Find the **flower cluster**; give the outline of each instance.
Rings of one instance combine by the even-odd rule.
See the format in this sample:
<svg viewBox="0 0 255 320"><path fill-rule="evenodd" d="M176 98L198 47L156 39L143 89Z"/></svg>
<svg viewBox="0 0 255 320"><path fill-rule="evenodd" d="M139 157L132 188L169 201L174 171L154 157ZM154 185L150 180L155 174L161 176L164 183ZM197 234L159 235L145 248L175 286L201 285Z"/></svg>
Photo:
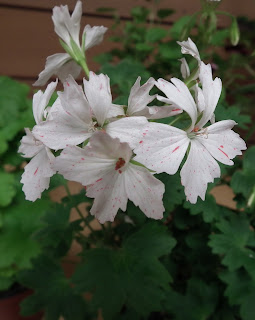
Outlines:
<svg viewBox="0 0 255 320"><path fill-rule="evenodd" d="M35 94L33 100L33 111L36 124L32 130L26 129L26 135L22 139L19 151L25 156L33 159L26 166L22 176L23 190L28 200L33 201L41 197L41 193L49 187L50 177L57 172L63 175L66 179L79 182L85 186L87 196L95 199L91 211L101 223L114 220L119 208L125 212L128 198L149 217L160 220L163 216L164 208L162 200L165 188L163 183L153 175L164 172L172 175L177 172L185 156L187 157L180 172L182 184L188 201L196 203L198 196L204 200L208 183L220 176L220 168L217 161L229 165L233 164L232 159L246 149L245 142L232 129L236 123L231 120L215 122L214 112L221 94L222 84L218 77L213 80L211 65L202 63L197 47L191 39L179 43L183 54L189 54L197 60L197 68L191 72L185 59L181 59L181 72L185 82L174 77L169 80L151 78L141 86L139 77L131 89L127 106L113 104L108 76L103 74L88 73L89 80L84 80L83 87L77 84L72 76L77 76L86 61L84 51L101 41L106 28L85 26L81 46L79 40L80 23L82 12L79 0L71 17L66 6L53 8L53 20L56 32L64 42L67 53L54 55L48 58L45 69L40 75L36 84L44 84L52 74L57 74L63 83L64 90L58 93L58 97L52 107L48 107L49 101L57 85L57 81L50 83L44 93L40 91ZM158 119L174 116L181 113L190 116L190 126L183 130L170 125L154 122ZM154 85L165 94L153 96L149 94ZM160 107L148 106L155 98L166 104ZM57 150L62 150L59 156L54 155Z"/></svg>

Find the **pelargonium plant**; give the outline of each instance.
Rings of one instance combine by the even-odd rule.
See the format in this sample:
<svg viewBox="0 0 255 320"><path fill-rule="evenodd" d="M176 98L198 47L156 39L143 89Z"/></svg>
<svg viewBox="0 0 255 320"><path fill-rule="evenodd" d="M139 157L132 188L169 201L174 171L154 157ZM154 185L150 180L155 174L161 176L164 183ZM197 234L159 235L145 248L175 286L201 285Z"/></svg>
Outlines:
<svg viewBox="0 0 255 320"><path fill-rule="evenodd" d="M255 174L254 170L255 148L251 147L239 159L246 147L245 141L232 129L239 122L243 130L250 117L239 115L238 106L227 106L221 80L213 75L212 66L202 61L203 49L200 54L196 45L190 38L176 43L176 48L184 55L179 62L182 79L153 79L151 71L142 82L143 65L132 80L134 84L124 92L127 79L120 80L131 65L142 66L134 59L104 69L111 75L113 100L110 87L111 79L105 74L95 74L87 64L86 51L103 40L106 28L102 26L85 26L80 38L80 24L82 13L81 1L78 1L71 16L67 6L54 7L53 22L65 53L58 53L47 58L45 68L34 85L44 85L52 76L56 76L43 93L40 89L33 97L34 128L25 128L26 134L22 139L19 152L31 160L25 167L21 180L26 199L38 206L47 201L47 212L33 212L38 221L35 228L33 220L27 227L31 215L27 216L21 227L15 219L14 228L11 232L18 256L23 258L19 243L20 239L32 234L28 247L31 253L17 276L21 284L35 292L22 303L22 313L27 316L43 309L46 320L59 320L60 315L66 320L98 319L100 313L104 320L134 319L213 320L254 320L255 274L255 200ZM231 186L236 195L236 206L229 208L216 203L210 191L217 185ZM60 203L50 203L45 190L63 184L68 195L63 197ZM206 0L206 11L204 16L213 18L216 4ZM151 58L160 69L165 71L166 57L160 61L160 52ZM79 182L82 186L80 193L74 195L67 180ZM75 253L75 265L70 257L70 250L75 242L79 251ZM161 45L167 43L157 25L151 28L150 32L160 32ZM68 278L64 271L71 259L73 267ZM76 80L82 71L86 72L82 83ZM121 98L116 97L116 86L118 78ZM176 62L169 62L169 70L175 70ZM130 40L133 28L127 25ZM78 217L70 216L75 207ZM116 103L127 97L125 105ZM12 247L7 233L8 244L4 248ZM114 78L114 70L118 70L118 76ZM199 28L205 27L202 19ZM58 85L61 90L54 94Z"/></svg>
<svg viewBox="0 0 255 320"><path fill-rule="evenodd" d="M26 166L21 180L26 199L32 201L41 198L41 193L49 187L51 177L56 173L63 175L65 179L80 182L85 188L86 196L95 200L90 211L100 222L113 221L119 209L126 211L128 199L141 209L146 216L153 219L162 219L164 211L163 198L165 186L155 175L163 172L173 176L181 166L180 175L187 201L196 204L198 196L204 201L208 184L221 175L218 162L228 165L233 165L232 159L241 154L246 148L245 141L231 129L237 124L234 120L215 121L214 113L222 91L222 84L219 78L213 78L211 65L201 61L199 52L195 44L189 37L187 41L178 42L182 53L190 55L197 61L197 67L191 71L185 58L181 59L181 71L183 79L172 78L168 80L151 78L141 86L139 76L130 91L127 105L113 104L109 77L104 74L97 75L88 68L85 54L86 50L102 41L106 28L85 26L80 44L80 22L82 14L81 1L78 1L71 17L66 6L54 7L52 17L56 32L66 53L56 54L47 58L45 69L41 72L35 85L44 85L52 75L57 75L63 84L65 90L57 92L58 97L52 106L48 106L51 97L56 88L58 81L49 83L44 93L40 90L33 96L33 112L36 124L32 130L26 129L26 135L22 138L19 152L31 160ZM189 122L186 127L181 129L173 125L188 116ZM86 75L81 87L75 80L83 69ZM158 119L173 117L169 124L157 123ZM149 95L154 86L158 88L161 94ZM162 106L150 106L155 99L162 102Z"/></svg>

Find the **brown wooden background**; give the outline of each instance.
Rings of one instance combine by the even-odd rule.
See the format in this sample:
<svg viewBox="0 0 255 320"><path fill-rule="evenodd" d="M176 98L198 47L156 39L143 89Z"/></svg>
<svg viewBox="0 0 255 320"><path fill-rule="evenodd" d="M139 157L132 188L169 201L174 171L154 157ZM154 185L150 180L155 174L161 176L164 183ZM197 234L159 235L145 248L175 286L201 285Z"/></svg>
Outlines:
<svg viewBox="0 0 255 320"><path fill-rule="evenodd" d="M0 0L0 74L11 76L17 79L32 84L36 79L38 74L44 67L46 57L52 54L63 51L59 44L58 39L53 30L53 24L51 18L51 10L55 5L68 4L72 10L77 0ZM83 0L83 8L82 29L85 24L98 25L103 25L109 28L114 23L111 14L101 13L96 10L101 7L109 7L116 8L122 20L126 20L130 18L130 11L132 7L141 5L153 8L155 1L137 0ZM157 7L166 8L173 8L176 12L167 22L170 28L171 23L179 17L188 14L192 14L200 9L200 0L194 0L184 1L176 0L160 0ZM255 18L255 0L222 0L219 9L227 11L235 15L246 15L251 18ZM92 56L106 51L114 45L106 39L112 34L109 30L102 44L92 49L88 53L88 59L91 70L96 70L99 66L92 61ZM220 24L223 25L229 22L227 18L221 18Z"/></svg>

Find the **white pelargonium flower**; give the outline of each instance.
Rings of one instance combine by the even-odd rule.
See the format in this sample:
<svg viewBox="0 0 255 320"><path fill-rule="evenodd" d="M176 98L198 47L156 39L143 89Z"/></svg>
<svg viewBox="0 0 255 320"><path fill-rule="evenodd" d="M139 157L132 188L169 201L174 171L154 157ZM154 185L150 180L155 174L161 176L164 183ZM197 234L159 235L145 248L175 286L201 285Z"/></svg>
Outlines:
<svg viewBox="0 0 255 320"><path fill-rule="evenodd" d="M131 147L135 147L139 141L138 138L143 126L147 124L146 117L127 117L111 122L110 121L111 117L116 117L119 113L119 109L114 107L112 103L112 98L110 88L110 84L108 76L102 74L97 75L90 71L89 81L84 80L84 87L85 95L82 89L70 75L64 85L64 92L58 92L61 104L61 108L51 113L51 120L41 123L34 127L33 132L36 138L43 142L48 147L55 150L62 149L69 145L79 145L92 136L94 132L101 130L105 131L113 137L118 137L121 142L128 142Z"/></svg>
<svg viewBox="0 0 255 320"><path fill-rule="evenodd" d="M104 34L107 30L107 28L103 26L96 26L92 27L89 25L85 26L82 36L82 44L80 44L80 25L82 14L82 1L77 1L75 8L71 16L70 15L67 5L53 8L53 14L52 18L57 35L60 37L69 48L70 52L73 52L72 41L74 42L81 52L82 55L88 49L102 42ZM56 75L63 83L70 73L74 78L78 77L81 71L81 67L72 58L69 53L58 53L47 57L45 68L39 75L38 80L33 84L36 86L42 86L47 82L52 75Z"/></svg>
<svg viewBox="0 0 255 320"><path fill-rule="evenodd" d="M145 165L150 169L154 170L158 173L165 172L172 175L176 173L189 147L188 157L181 170L181 180L184 187L187 200L195 204L198 196L204 200L208 182L214 182L214 178L220 177L220 168L215 159L222 163L229 165L233 165L232 159L237 155L242 155L241 151L246 149L245 142L240 138L238 134L231 130L236 123L231 120L220 121L207 127L204 127L212 117L220 95L222 87L221 80L218 78L212 80L211 66L201 63L200 72L200 80L202 84L202 88L199 92L198 108L193 98L185 84L181 81L177 79L171 79L172 83L165 81L162 79L158 80L157 86L167 95L167 98L159 97L160 100L170 101L174 104L184 109L190 116L192 123L188 130L184 131L174 127L158 123L150 123L143 131L143 137L134 152L138 154L134 159ZM198 122L199 114L201 118Z"/></svg>
<svg viewBox="0 0 255 320"><path fill-rule="evenodd" d="M109 221L113 221L119 209L126 212L128 198L145 213L146 216L154 219L162 219L164 210L162 199L165 189L163 183L154 177L146 168L134 164L130 161L132 156L132 151L127 143L121 143L119 139L110 137L107 133L101 132L97 132L91 137L89 146L82 149L76 146L69 146L64 149L60 156L56 158L55 169L67 179L79 182L86 186L86 194L88 197L95 198L94 203L90 212L102 223Z"/></svg>
<svg viewBox="0 0 255 320"><path fill-rule="evenodd" d="M154 106L148 106L148 104L154 100L156 96L155 95L151 96L149 93L155 84L155 79L151 77L148 81L141 86L140 84L141 78L140 75L133 86L132 86L128 100L128 104L126 112L121 107L120 115L131 117L136 116L143 116L149 119L158 119L173 116L178 114L182 112L182 109L171 106L160 106L162 107ZM115 106L115 108L119 108L122 106Z"/></svg>
<svg viewBox="0 0 255 320"><path fill-rule="evenodd" d="M21 183L23 183L23 187L22 189L24 192L27 200L34 201L39 198L41 198L41 193L49 187L50 177L57 172L52 168L55 158L48 147L45 146L42 142L35 138L32 132L27 128L25 128L26 135L22 138L20 146L18 152L22 153L24 157L28 158L32 158L29 163L25 167L24 172L22 176ZM33 112L36 124L42 123L43 121L45 110L52 95L57 85L57 81L49 84L46 89L44 93L41 90L36 93L33 98ZM56 109L57 107L57 102L56 103ZM54 105L52 108L55 109Z"/></svg>
<svg viewBox="0 0 255 320"><path fill-rule="evenodd" d="M201 62L200 54L196 45L189 37L187 41L181 41L183 42L177 41L177 43L181 46L181 50L182 54L188 54L192 56L196 59L198 63L198 67L195 71L190 80L195 80L198 78L199 74L199 69ZM179 61L181 62L181 66L180 68L183 79L186 79L191 76L190 70L186 60L185 58L181 58Z"/></svg>

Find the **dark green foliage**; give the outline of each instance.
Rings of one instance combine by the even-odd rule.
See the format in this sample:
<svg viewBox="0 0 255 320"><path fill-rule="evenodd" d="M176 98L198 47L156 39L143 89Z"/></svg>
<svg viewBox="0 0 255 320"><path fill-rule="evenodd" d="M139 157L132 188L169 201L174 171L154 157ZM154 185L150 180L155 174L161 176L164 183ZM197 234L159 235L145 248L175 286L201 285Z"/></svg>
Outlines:
<svg viewBox="0 0 255 320"><path fill-rule="evenodd" d="M74 292L74 288L71 287L71 282L65 275L59 263L48 257L43 255L34 262L33 269L21 272L19 276L19 280L28 287L32 287L35 291L35 293L22 302L21 309L23 315L29 315L44 309L45 313L45 320L57 320L61 315L67 320L71 320L75 319L79 320L83 320L88 314L85 301L82 297Z"/></svg>
<svg viewBox="0 0 255 320"><path fill-rule="evenodd" d="M146 316L153 311L160 311L162 307L161 303L164 299L168 286L171 281L171 277L158 258L169 253L176 243L174 239L168 233L166 228L155 223L147 223L138 231L133 233L124 240L121 248L114 250L107 248L102 248L92 249L83 253L84 263L77 270L73 278L77 292L93 292L93 297L92 299L95 309L101 307L104 319L111 319L118 313L125 313L123 307L134 310L141 315Z"/></svg>

